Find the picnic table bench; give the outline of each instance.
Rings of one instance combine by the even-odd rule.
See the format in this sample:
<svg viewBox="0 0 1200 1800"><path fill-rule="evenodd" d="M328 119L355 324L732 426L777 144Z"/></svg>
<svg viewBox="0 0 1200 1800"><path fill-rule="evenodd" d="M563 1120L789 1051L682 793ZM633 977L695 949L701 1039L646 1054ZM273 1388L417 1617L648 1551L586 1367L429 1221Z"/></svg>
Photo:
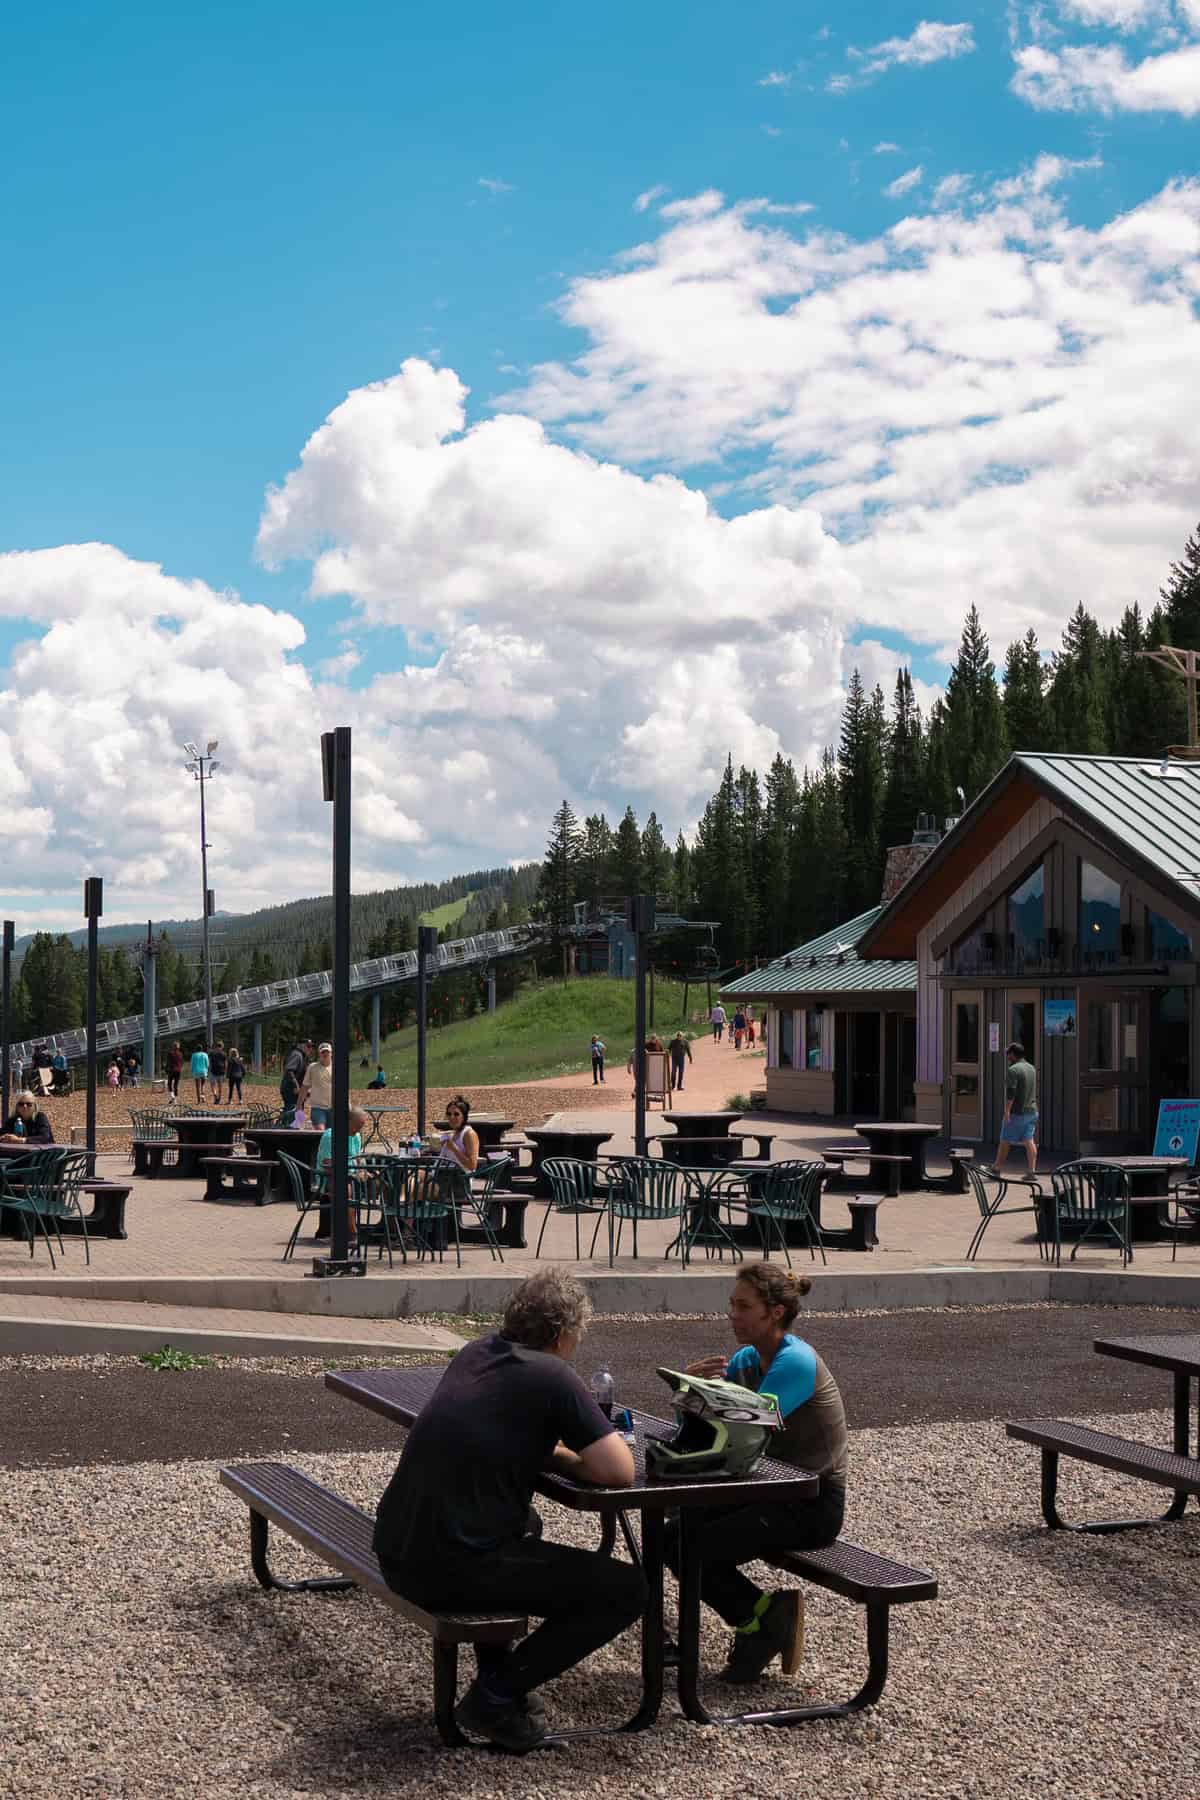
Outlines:
<svg viewBox="0 0 1200 1800"><path fill-rule="evenodd" d="M428 1634L432 1641L434 1713L438 1734L449 1747L461 1747L468 1742L454 1722L459 1644L506 1645L527 1634L528 1619L516 1615L429 1613L403 1598L387 1585L372 1546L375 1518L288 1465L276 1463L254 1463L220 1469L220 1482L249 1506L251 1563L255 1575L263 1589L290 1592L337 1592L359 1586ZM288 1581L273 1575L268 1561L269 1531L271 1523L299 1542L325 1563L339 1570L341 1575Z"/></svg>
<svg viewBox="0 0 1200 1800"><path fill-rule="evenodd" d="M1049 1528L1102 1535L1177 1520L1184 1515L1188 1494L1200 1495L1200 1459L1190 1455L1190 1386L1192 1378L1200 1378L1200 1333L1182 1333L1123 1339L1096 1339L1093 1346L1096 1353L1170 1371L1173 1378L1173 1444L1171 1450L1097 1430L1076 1422L1047 1419L1008 1422L1005 1433L1011 1438L1033 1444L1041 1451L1041 1508ZM1057 1508L1058 1461L1063 1455L1173 1489L1173 1499L1165 1512L1157 1517L1068 1524Z"/></svg>
<svg viewBox="0 0 1200 1800"><path fill-rule="evenodd" d="M631 1553L638 1554L626 1515L635 1510L642 1516L642 1555L650 1589L642 1631L642 1699L634 1716L619 1727L584 1728L554 1734L565 1738L641 1730L654 1723L661 1705L664 1667L662 1570L664 1508L680 1508L680 1612L678 1688L682 1712L697 1723L793 1725L810 1720L844 1717L874 1703L887 1681L890 1607L937 1597L937 1578L841 1540L823 1550L779 1553L772 1565L865 1606L869 1671L860 1689L847 1700L712 1717L699 1697L699 1540L695 1529L709 1507L767 1489L784 1501L812 1478L786 1465L766 1462L756 1476L725 1483L652 1482L644 1471L644 1438L671 1433L672 1424L635 1412L637 1472L633 1489L603 1489L548 1471L537 1481L538 1492L572 1509L596 1512L602 1520L601 1550L613 1550L618 1522ZM220 1481L250 1507L252 1568L262 1586L296 1592L363 1586L433 1639L435 1720L442 1741L455 1747L465 1742L453 1719L459 1643L507 1643L525 1634L528 1622L520 1617L428 1613L387 1588L372 1549L372 1517L285 1465L262 1463L221 1469ZM403 1370L335 1372L325 1376L326 1387L403 1426L412 1425L443 1375L440 1367ZM339 1572L339 1577L286 1582L271 1574L267 1557L269 1525L273 1523Z"/></svg>
<svg viewBox="0 0 1200 1800"><path fill-rule="evenodd" d="M273 1198L273 1180L280 1166L275 1159L238 1154L201 1157L200 1161L206 1175L205 1201L216 1201L227 1199L251 1199L261 1207Z"/></svg>
<svg viewBox="0 0 1200 1800"><path fill-rule="evenodd" d="M161 1176L165 1167L176 1167L179 1151L177 1140L162 1138L147 1139L134 1136L132 1140L133 1174L150 1179ZM170 1163L166 1163L169 1155Z"/></svg>
<svg viewBox="0 0 1200 1800"><path fill-rule="evenodd" d="M767 1162L770 1157L770 1147L778 1133L748 1128L728 1133L730 1137L743 1141L741 1145L740 1154L747 1160ZM753 1139L758 1147L752 1154L746 1151L744 1140Z"/></svg>
<svg viewBox="0 0 1200 1800"><path fill-rule="evenodd" d="M909 1154L879 1153L866 1146L849 1145L821 1149L822 1160L837 1165L844 1180L844 1163L854 1161L866 1162L869 1167L869 1179L879 1183L886 1197L899 1197L902 1171L910 1162Z"/></svg>

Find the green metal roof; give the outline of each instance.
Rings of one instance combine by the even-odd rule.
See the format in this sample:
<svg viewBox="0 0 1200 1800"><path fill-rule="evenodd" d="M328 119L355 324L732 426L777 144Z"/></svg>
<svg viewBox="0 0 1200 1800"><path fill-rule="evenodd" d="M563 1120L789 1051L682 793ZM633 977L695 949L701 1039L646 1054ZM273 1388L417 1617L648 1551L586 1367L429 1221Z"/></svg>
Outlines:
<svg viewBox="0 0 1200 1800"><path fill-rule="evenodd" d="M1173 887L1182 890L1193 903L1200 898L1200 764L1171 759L1165 764L1160 760L1020 753L1014 757L1062 806L1084 814L1128 851L1140 857Z"/></svg>
<svg viewBox="0 0 1200 1800"><path fill-rule="evenodd" d="M803 994L915 992L917 981L916 961L862 960L857 951L858 942L883 909L877 906L838 927L803 944L782 957L722 988L722 995L736 998L769 997Z"/></svg>

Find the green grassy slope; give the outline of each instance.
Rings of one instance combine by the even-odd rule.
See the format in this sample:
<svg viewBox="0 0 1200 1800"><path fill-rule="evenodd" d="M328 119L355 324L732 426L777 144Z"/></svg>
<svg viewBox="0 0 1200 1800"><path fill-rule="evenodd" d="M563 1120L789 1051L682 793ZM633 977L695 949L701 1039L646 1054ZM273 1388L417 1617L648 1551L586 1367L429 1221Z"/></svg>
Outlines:
<svg viewBox="0 0 1200 1800"><path fill-rule="evenodd" d="M501 1085L510 1082L547 1078L590 1068L590 1035L597 1032L607 1045L610 1063L623 1066L634 1039L634 983L593 975L524 989L493 1015L482 1015L430 1031L428 1039L428 1079L431 1085ZM412 1087L416 1079L416 1028L410 1027L387 1038L380 1049L390 1085ZM663 1038L681 1025L683 985L662 980L656 983L656 1027Z"/></svg>
<svg viewBox="0 0 1200 1800"><path fill-rule="evenodd" d="M464 895L458 899L450 901L436 908L423 912L419 916L419 924L431 926L440 931L462 918L467 909L470 895Z"/></svg>

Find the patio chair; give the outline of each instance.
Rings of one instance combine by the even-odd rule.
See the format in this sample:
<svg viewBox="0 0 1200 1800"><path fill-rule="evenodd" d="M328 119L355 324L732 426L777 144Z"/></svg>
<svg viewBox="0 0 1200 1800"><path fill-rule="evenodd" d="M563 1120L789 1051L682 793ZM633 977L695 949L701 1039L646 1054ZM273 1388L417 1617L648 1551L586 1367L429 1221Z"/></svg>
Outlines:
<svg viewBox="0 0 1200 1800"><path fill-rule="evenodd" d="M1050 1212L1056 1266L1061 1264L1062 1225L1067 1224L1080 1228L1071 1252L1072 1261L1081 1245L1095 1230L1113 1238L1121 1250L1123 1268L1132 1258L1130 1219L1130 1181L1126 1170L1103 1164L1081 1164L1077 1162L1066 1164L1051 1173L1053 1193Z"/></svg>
<svg viewBox="0 0 1200 1800"><path fill-rule="evenodd" d="M1169 1195L1174 1207L1172 1222L1172 1262L1176 1260L1181 1227L1189 1227L1194 1240L1200 1227L1200 1185L1189 1171L1189 1178L1173 1186Z"/></svg>
<svg viewBox="0 0 1200 1800"><path fill-rule="evenodd" d="M458 1201L438 1181L435 1171L427 1166L394 1157L379 1157L376 1166L387 1171L388 1183L387 1202L391 1227L397 1232L403 1253L410 1244L420 1260L427 1255L443 1261L447 1238L453 1234L457 1265L461 1267L462 1258L458 1226Z"/></svg>
<svg viewBox="0 0 1200 1800"><path fill-rule="evenodd" d="M827 1261L817 1217L820 1196L827 1171L823 1164L811 1163L795 1174L787 1164L773 1165L760 1197L746 1201L742 1207L748 1220L754 1220L759 1231L764 1259L769 1259L773 1240L783 1250L788 1267L791 1267L786 1227L793 1224L801 1226L813 1261L819 1248L823 1264Z"/></svg>
<svg viewBox="0 0 1200 1800"><path fill-rule="evenodd" d="M1003 1177L992 1176L1001 1182L994 1199L989 1197L984 1174L973 1163L963 1163L963 1173L979 1209L980 1219L966 1254L966 1261L975 1260L984 1234L992 1219L998 1216L1013 1216L1021 1214L1033 1214L1037 1223L1037 1238L1040 1258L1046 1256L1047 1248L1042 1229L1042 1218L1046 1203L1035 1198L1030 1204L1007 1206L1001 1204L1007 1192Z"/></svg>
<svg viewBox="0 0 1200 1800"><path fill-rule="evenodd" d="M542 1163L541 1168L551 1185L552 1196L545 1204L545 1211L535 1250L535 1259L539 1256L550 1214L575 1217L576 1260L581 1260L580 1235L580 1218L594 1214L596 1223L589 1255L593 1257L601 1220L607 1215L609 1202L609 1174L605 1168L594 1162L565 1158L549 1158Z"/></svg>
<svg viewBox="0 0 1200 1800"><path fill-rule="evenodd" d="M685 1221L674 1242L680 1246L682 1262L687 1267L691 1235L687 1228L687 1214L693 1191L682 1168L672 1163L647 1158L629 1157L611 1167L609 1179L609 1263L611 1268L619 1251L624 1222L631 1222L633 1230L633 1259L638 1259L638 1229L640 1224L678 1220ZM615 1242L612 1228L614 1220L616 1224Z"/></svg>
<svg viewBox="0 0 1200 1800"><path fill-rule="evenodd" d="M290 1260L293 1255L304 1220L310 1211L321 1208L322 1196L311 1186L312 1172L308 1166L281 1150L279 1154L279 1162L285 1173L298 1214L297 1219L284 1251L282 1260Z"/></svg>
<svg viewBox="0 0 1200 1800"><path fill-rule="evenodd" d="M162 1109L128 1109L131 1122L130 1163L132 1168L134 1161L134 1141L176 1143L176 1133L166 1122L166 1111Z"/></svg>
<svg viewBox="0 0 1200 1800"><path fill-rule="evenodd" d="M52 1269L56 1267L50 1231L52 1226L61 1253L65 1251L59 1222L64 1219L78 1220L85 1247L85 1262L90 1265L90 1250L85 1217L80 1199L81 1185L89 1174L89 1159L86 1153L53 1146L10 1161L0 1175L0 1207L10 1210L22 1219L32 1260L38 1230L45 1241Z"/></svg>

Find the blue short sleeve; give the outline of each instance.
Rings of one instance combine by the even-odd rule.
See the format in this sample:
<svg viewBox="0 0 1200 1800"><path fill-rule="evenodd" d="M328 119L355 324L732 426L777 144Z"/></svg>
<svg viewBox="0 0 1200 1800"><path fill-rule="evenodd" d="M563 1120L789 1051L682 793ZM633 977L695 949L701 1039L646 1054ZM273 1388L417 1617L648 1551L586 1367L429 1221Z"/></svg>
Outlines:
<svg viewBox="0 0 1200 1800"><path fill-rule="evenodd" d="M726 1379L739 1383L744 1386L755 1386L760 1373L760 1367L757 1353L752 1346L746 1345L737 1350L727 1363L726 1372Z"/></svg>
<svg viewBox="0 0 1200 1800"><path fill-rule="evenodd" d="M813 1398L816 1386L817 1359L812 1347L800 1339L788 1335L759 1384L759 1391L771 1394L776 1398L784 1418Z"/></svg>

